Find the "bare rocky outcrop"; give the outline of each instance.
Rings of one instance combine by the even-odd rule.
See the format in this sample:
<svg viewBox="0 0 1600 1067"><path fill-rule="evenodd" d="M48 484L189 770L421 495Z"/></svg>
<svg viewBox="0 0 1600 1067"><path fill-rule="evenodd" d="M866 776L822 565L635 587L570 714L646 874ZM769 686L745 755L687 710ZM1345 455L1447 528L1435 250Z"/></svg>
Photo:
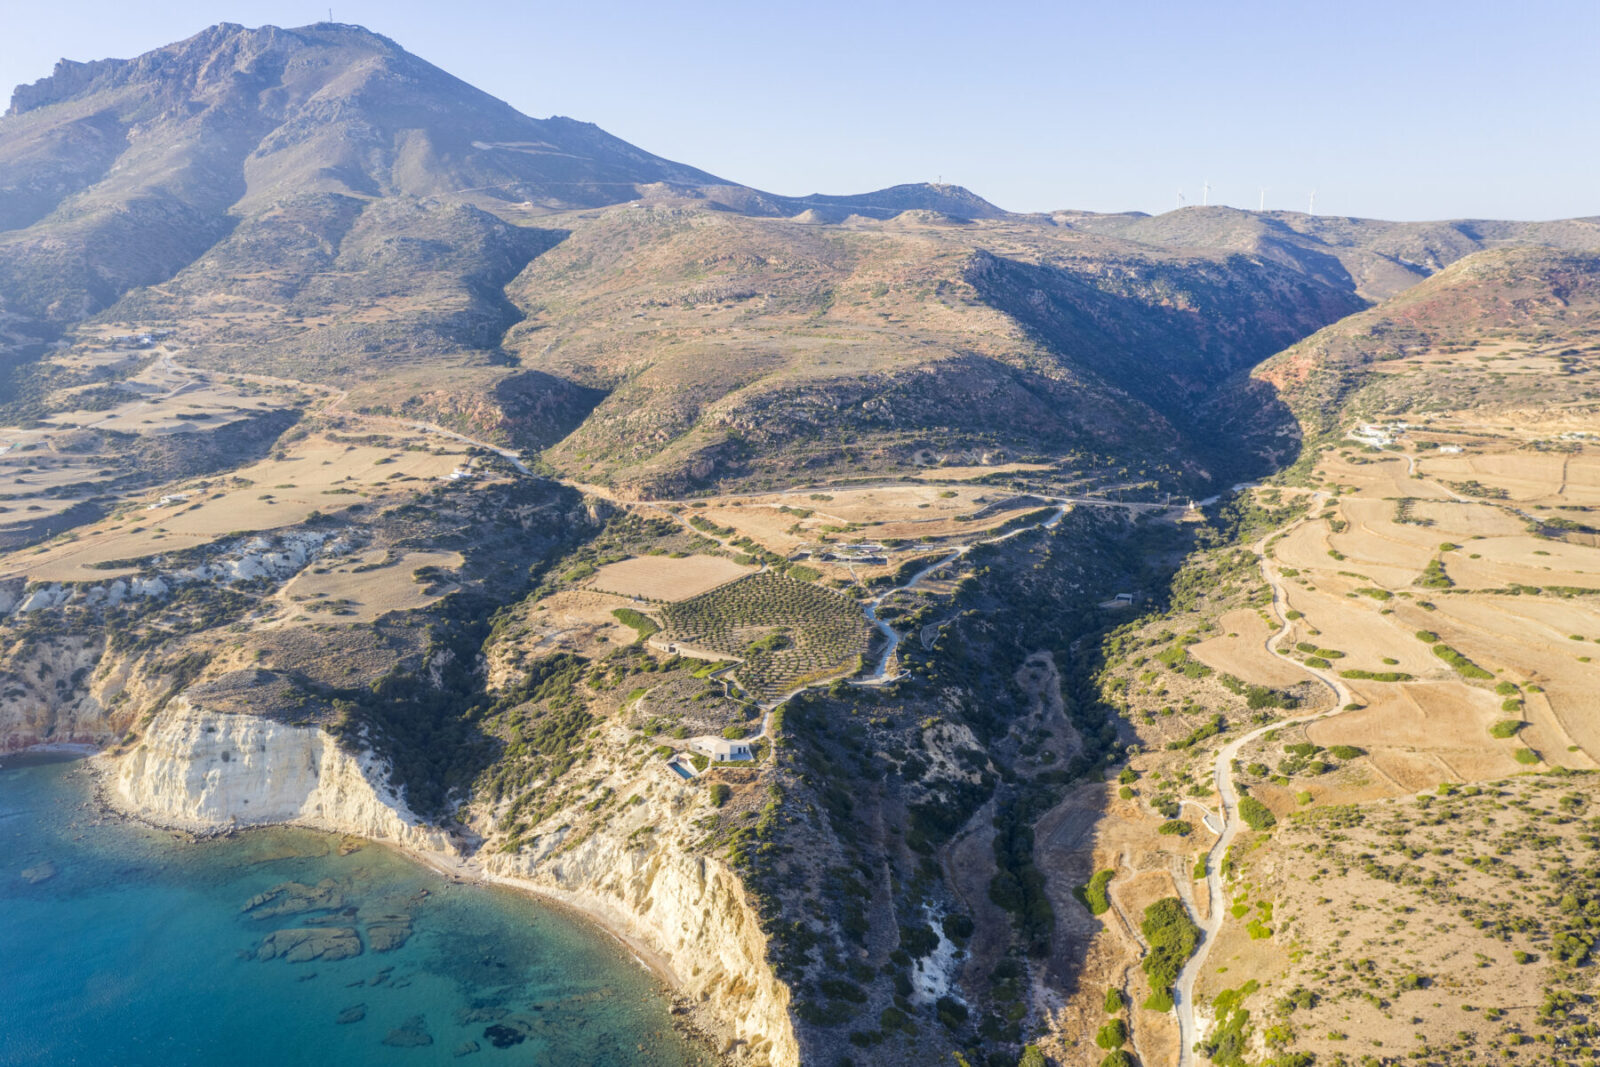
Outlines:
<svg viewBox="0 0 1600 1067"><path fill-rule="evenodd" d="M767 960L768 942L738 874L714 857L691 853L670 839L704 811L698 790L666 782L664 769L659 771L660 780L648 786L625 819L629 827L658 827L647 844L614 822L568 848L569 835L559 831L524 851L488 855L482 868L495 879L530 888L581 909L648 953L680 992L707 1010L726 1030L725 1050L743 1062L780 1066L800 1063L799 1049L789 1013L790 991L775 976Z"/></svg>
<svg viewBox="0 0 1600 1067"><path fill-rule="evenodd" d="M138 744L122 756L105 758L109 800L125 811L164 825L197 830L268 824L289 823L340 833L351 833L421 851L450 854L455 851L443 831L424 825L406 806L402 797L388 784L386 770L371 753L351 754L318 727L290 725L255 716L212 713L179 696L157 715Z"/></svg>

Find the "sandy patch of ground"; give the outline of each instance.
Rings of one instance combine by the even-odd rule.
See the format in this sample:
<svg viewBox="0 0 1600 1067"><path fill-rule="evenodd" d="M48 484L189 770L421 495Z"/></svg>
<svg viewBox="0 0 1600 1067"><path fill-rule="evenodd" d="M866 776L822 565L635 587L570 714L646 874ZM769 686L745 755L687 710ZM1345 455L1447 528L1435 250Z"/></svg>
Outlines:
<svg viewBox="0 0 1600 1067"><path fill-rule="evenodd" d="M1217 671L1228 673L1246 682L1280 688L1290 686L1307 680L1311 677L1265 649L1265 641L1277 628L1268 626L1254 610L1242 609L1223 614L1218 621L1226 636L1215 637L1189 647L1189 654Z"/></svg>
<svg viewBox="0 0 1600 1067"><path fill-rule="evenodd" d="M95 581L117 573L94 568L93 564L128 559L206 544L232 533L265 531L302 523L315 511L332 512L387 492L418 488L438 482L460 464L465 447L423 451L339 442L314 434L295 443L283 459L271 458L221 477L152 494L141 505L79 530L77 538L12 555L0 562L0 575L24 574L36 581ZM161 496L184 491L188 498L160 504Z"/></svg>
<svg viewBox="0 0 1600 1067"><path fill-rule="evenodd" d="M1408 786L1431 787L1441 781L1469 782L1513 774L1524 768L1512 758L1513 743L1491 737L1490 726L1509 715L1500 710L1500 700L1491 692L1458 681L1372 687L1369 706L1308 725L1305 737L1321 746L1351 745L1365 749L1381 768ZM1394 774L1385 760L1396 754L1409 758L1400 761L1407 769L1432 764L1435 778L1418 783L1415 773Z"/></svg>
<svg viewBox="0 0 1600 1067"><path fill-rule="evenodd" d="M638 557L603 566L595 575L590 585L596 591L652 601L678 602L696 596L753 572L756 568L738 564L727 558L703 555L679 558L660 556Z"/></svg>
<svg viewBox="0 0 1600 1067"><path fill-rule="evenodd" d="M937 481L962 481L975 479L1000 473L1015 473L1049 471L1055 468L1050 464L1012 463L989 466L943 467L935 468L920 472L911 476L920 480Z"/></svg>
<svg viewBox="0 0 1600 1067"><path fill-rule="evenodd" d="M415 610L429 605L456 587L445 578L419 581L413 576L419 568L431 567L448 572L461 567L464 558L454 551L407 552L391 558L384 549L370 550L332 565L321 564L309 567L290 580L276 595L285 608L283 620L300 624L316 622L357 623L371 622L390 612Z"/></svg>
<svg viewBox="0 0 1600 1067"><path fill-rule="evenodd" d="M1562 586L1600 589L1600 550L1584 545L1538 539L1528 535L1520 535L1465 542L1460 550L1449 553L1444 559L1448 573L1458 586L1466 588L1501 588L1516 584L1536 586Z"/></svg>
<svg viewBox="0 0 1600 1067"><path fill-rule="evenodd" d="M585 590L558 592L523 610L509 632L517 651L525 662L560 651L592 658L603 655L615 648L632 643L637 637L637 632L619 622L612 613L617 608L634 606L629 598Z"/></svg>

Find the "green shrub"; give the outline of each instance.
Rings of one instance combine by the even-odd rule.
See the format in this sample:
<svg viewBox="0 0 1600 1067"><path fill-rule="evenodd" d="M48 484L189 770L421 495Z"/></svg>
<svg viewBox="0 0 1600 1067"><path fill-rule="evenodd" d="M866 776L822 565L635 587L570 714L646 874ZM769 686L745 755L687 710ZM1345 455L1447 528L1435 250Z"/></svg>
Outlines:
<svg viewBox="0 0 1600 1067"><path fill-rule="evenodd" d="M1456 650L1444 643L1439 643L1432 646L1433 653L1448 664L1465 678L1483 680L1493 679L1494 675L1476 664Z"/></svg>
<svg viewBox="0 0 1600 1067"><path fill-rule="evenodd" d="M611 614L625 625L635 630L640 641L648 638L660 630L659 625L652 619L633 608L625 607L612 610Z"/></svg>
<svg viewBox="0 0 1600 1067"><path fill-rule="evenodd" d="M1340 672L1340 677L1352 680L1370 680L1384 682L1404 682L1413 680L1414 676L1404 672L1393 671L1377 672L1360 669L1353 669Z"/></svg>
<svg viewBox="0 0 1600 1067"><path fill-rule="evenodd" d="M1097 1046L1103 1049L1116 1049L1126 1044L1128 1034L1126 1025L1122 1019L1116 1018L1111 1020L1101 1027L1096 1036L1095 1041Z"/></svg>
<svg viewBox="0 0 1600 1067"><path fill-rule="evenodd" d="M1192 827L1188 822L1181 820L1170 820L1161 824L1158 828L1158 833L1165 835L1188 836L1192 833Z"/></svg>
<svg viewBox="0 0 1600 1067"><path fill-rule="evenodd" d="M1330 747L1329 751L1331 755L1340 760L1353 760L1365 754L1363 749L1348 745L1335 745Z"/></svg>
<svg viewBox="0 0 1600 1067"><path fill-rule="evenodd" d="M1118 1049L1108 1054L1101 1060L1100 1067L1137 1067L1137 1062L1131 1054L1124 1049Z"/></svg>
<svg viewBox="0 0 1600 1067"><path fill-rule="evenodd" d="M712 806L718 808L722 807L731 796L731 787L724 783L718 782L710 785L708 792L708 799Z"/></svg>
<svg viewBox="0 0 1600 1067"><path fill-rule="evenodd" d="M1497 721L1490 728L1491 735L1496 738L1505 739L1515 736L1526 724L1520 720L1508 720Z"/></svg>
<svg viewBox="0 0 1600 1067"><path fill-rule="evenodd" d="M1241 798L1238 806L1239 814L1252 829L1258 831L1264 831L1273 827L1276 823L1275 815L1261 802L1254 797L1246 796Z"/></svg>
<svg viewBox="0 0 1600 1067"><path fill-rule="evenodd" d="M1433 559L1427 564L1423 573L1414 584L1426 588L1449 588L1455 585L1454 581L1448 576L1440 559Z"/></svg>
<svg viewBox="0 0 1600 1067"><path fill-rule="evenodd" d="M1528 748L1519 748L1513 751L1513 758L1521 764L1530 765L1540 762L1540 756L1534 751Z"/></svg>
<svg viewBox="0 0 1600 1067"><path fill-rule="evenodd" d="M1104 1011L1108 1014L1116 1014L1124 1008L1125 1001L1121 991L1115 987L1108 987L1103 1002Z"/></svg>
<svg viewBox="0 0 1600 1067"><path fill-rule="evenodd" d="M1115 874L1115 870L1103 870L1095 873L1088 884L1078 887L1073 894L1087 907L1091 914L1097 916L1105 913L1110 907L1108 887Z"/></svg>
<svg viewBox="0 0 1600 1067"><path fill-rule="evenodd" d="M1150 950L1141 963L1154 994L1166 998L1167 1010L1171 1008L1170 991L1184 963L1192 954L1198 942L1199 929L1190 918L1178 897L1167 897L1152 903L1145 910L1141 931Z"/></svg>

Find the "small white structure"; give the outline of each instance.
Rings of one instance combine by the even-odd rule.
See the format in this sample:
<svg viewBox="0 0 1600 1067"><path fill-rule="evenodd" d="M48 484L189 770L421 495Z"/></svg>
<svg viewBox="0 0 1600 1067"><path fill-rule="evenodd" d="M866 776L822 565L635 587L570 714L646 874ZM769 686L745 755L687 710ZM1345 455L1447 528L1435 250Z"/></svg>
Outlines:
<svg viewBox="0 0 1600 1067"><path fill-rule="evenodd" d="M1122 592L1114 595L1111 599L1100 602L1097 606L1102 609L1122 609L1133 608L1135 601L1135 595L1130 592Z"/></svg>
<svg viewBox="0 0 1600 1067"><path fill-rule="evenodd" d="M1463 446L1457 445L1443 445L1439 447L1438 452L1442 454L1459 454L1464 451Z"/></svg>
<svg viewBox="0 0 1600 1067"><path fill-rule="evenodd" d="M753 753L750 745L747 741L718 738L708 736L691 739L689 743L690 750L705 756L714 763L746 761L754 760Z"/></svg>

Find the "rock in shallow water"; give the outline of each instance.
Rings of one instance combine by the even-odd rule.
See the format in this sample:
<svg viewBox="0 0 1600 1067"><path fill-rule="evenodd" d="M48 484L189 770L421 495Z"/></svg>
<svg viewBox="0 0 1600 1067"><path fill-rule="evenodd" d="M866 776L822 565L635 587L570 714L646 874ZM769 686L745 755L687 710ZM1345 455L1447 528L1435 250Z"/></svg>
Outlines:
<svg viewBox="0 0 1600 1067"><path fill-rule="evenodd" d="M320 959L330 961L351 958L362 954L362 945L356 930L348 927L280 930L268 935L257 948L257 959L264 960L281 958L291 962L303 962Z"/></svg>
<svg viewBox="0 0 1600 1067"><path fill-rule="evenodd" d="M382 1042L385 1046L400 1047L419 1047L428 1046L433 1043L433 1038L426 1029L424 1018L420 1016L413 1016L400 1027L390 1031Z"/></svg>
<svg viewBox="0 0 1600 1067"><path fill-rule="evenodd" d="M20 875L23 880L29 884L38 884L53 878L58 873L58 869L53 862L47 860L41 863L22 870Z"/></svg>
<svg viewBox="0 0 1600 1067"><path fill-rule="evenodd" d="M404 945L411 935L412 929L408 922L374 922L367 926L367 940L372 951L381 953L397 949Z"/></svg>
<svg viewBox="0 0 1600 1067"><path fill-rule="evenodd" d="M477 1041L468 1039L457 1045L453 1051L454 1058L459 1058L479 1052L482 1048Z"/></svg>
<svg viewBox="0 0 1600 1067"><path fill-rule="evenodd" d="M351 1024L364 1020L368 1007L363 1003L344 1008L339 1014L336 1020L337 1024Z"/></svg>
<svg viewBox="0 0 1600 1067"><path fill-rule="evenodd" d="M285 882L253 897L242 906L241 911L258 919L317 910L334 910L343 907L343 897L335 882L330 879L323 879L315 887L297 882Z"/></svg>
<svg viewBox="0 0 1600 1067"><path fill-rule="evenodd" d="M518 1028L501 1024L493 1024L485 1029L484 1036L496 1049L505 1049L521 1043L526 1039L526 1034Z"/></svg>

